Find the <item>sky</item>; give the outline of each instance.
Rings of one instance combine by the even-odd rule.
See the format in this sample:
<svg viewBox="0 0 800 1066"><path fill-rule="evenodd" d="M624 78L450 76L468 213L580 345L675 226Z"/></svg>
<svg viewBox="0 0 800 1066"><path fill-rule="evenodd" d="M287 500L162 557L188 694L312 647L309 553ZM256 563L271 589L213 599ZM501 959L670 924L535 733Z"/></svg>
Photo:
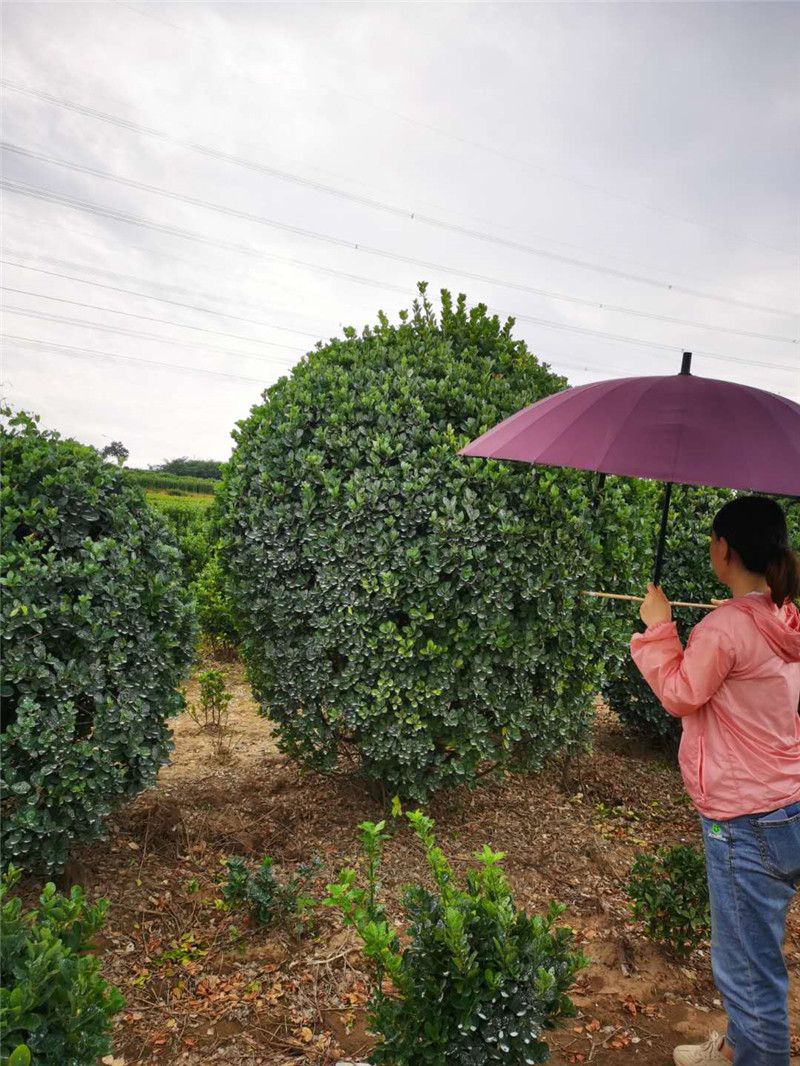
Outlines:
<svg viewBox="0 0 800 1066"><path fill-rule="evenodd" d="M232 428L315 343L409 307L423 279L436 299L442 287L516 320L515 335L573 385L609 377L678 372L682 350L694 351L694 372L772 390L800 402L800 70L796 62L799 3L165 3L3 3L2 398L41 417L43 425L99 447L120 439L141 468L176 456L227 459Z"/></svg>

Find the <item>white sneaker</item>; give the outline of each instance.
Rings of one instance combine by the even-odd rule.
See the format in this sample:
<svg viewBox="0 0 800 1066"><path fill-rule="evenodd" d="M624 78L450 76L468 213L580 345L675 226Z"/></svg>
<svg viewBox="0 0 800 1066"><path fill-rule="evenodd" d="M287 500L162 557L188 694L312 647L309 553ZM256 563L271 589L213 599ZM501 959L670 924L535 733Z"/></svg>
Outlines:
<svg viewBox="0 0 800 1066"><path fill-rule="evenodd" d="M724 1036L713 1030L708 1040L701 1044L677 1046L674 1050L673 1057L676 1066L728 1066L730 1060L721 1052L724 1045Z"/></svg>

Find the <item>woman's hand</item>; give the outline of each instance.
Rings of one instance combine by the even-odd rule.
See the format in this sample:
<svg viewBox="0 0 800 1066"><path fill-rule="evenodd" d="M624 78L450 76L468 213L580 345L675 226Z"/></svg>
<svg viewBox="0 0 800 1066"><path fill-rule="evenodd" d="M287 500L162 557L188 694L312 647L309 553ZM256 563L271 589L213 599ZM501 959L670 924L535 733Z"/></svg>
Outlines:
<svg viewBox="0 0 800 1066"><path fill-rule="evenodd" d="M640 608L640 616L642 620L648 627L658 623L671 621L672 617L670 603L661 589L649 582L647 594Z"/></svg>

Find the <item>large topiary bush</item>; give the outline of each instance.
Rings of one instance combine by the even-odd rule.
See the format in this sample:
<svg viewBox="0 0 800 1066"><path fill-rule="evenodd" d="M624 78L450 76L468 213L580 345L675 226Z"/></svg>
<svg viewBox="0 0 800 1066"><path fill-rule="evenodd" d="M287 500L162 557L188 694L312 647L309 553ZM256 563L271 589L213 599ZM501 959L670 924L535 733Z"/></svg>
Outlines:
<svg viewBox="0 0 800 1066"><path fill-rule="evenodd" d="M566 385L512 336L512 326L443 293L440 320L424 296L395 327L381 314L377 325L321 346L272 388L234 435L238 443L225 475L223 560L234 584L250 675L262 709L277 723L282 749L317 770L354 767L391 789L420 799L437 786L474 781L480 770L494 763L538 768L551 753L582 740L602 670L602 652L614 614L581 595L604 566L604 531L595 511L593 475L458 457L458 448L504 417ZM605 488L602 507L615 515L615 537L630 543L628 517L613 503L628 490L617 480Z"/></svg>
<svg viewBox="0 0 800 1066"><path fill-rule="evenodd" d="M195 629L189 598L182 585L179 553L164 523L115 465L103 462L94 450L40 429L29 416L15 415L2 428L2 730L2 863L58 869L65 861L70 843L100 836L104 818L115 805L152 784L173 745L166 719L180 711L183 701L176 688L191 657Z"/></svg>

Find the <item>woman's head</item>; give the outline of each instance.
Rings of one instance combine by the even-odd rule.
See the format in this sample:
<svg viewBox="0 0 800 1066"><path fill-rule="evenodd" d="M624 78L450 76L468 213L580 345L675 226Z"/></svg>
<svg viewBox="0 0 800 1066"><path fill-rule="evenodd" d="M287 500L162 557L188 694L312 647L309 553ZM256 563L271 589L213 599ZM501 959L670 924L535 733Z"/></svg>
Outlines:
<svg viewBox="0 0 800 1066"><path fill-rule="evenodd" d="M787 525L784 513L777 502L766 497L750 496L736 498L722 507L713 520L712 531L711 559L716 574L725 584L732 569L740 568L749 573L763 577L770 589L773 601L779 606L800 596L800 564L796 555L789 547Z"/></svg>

